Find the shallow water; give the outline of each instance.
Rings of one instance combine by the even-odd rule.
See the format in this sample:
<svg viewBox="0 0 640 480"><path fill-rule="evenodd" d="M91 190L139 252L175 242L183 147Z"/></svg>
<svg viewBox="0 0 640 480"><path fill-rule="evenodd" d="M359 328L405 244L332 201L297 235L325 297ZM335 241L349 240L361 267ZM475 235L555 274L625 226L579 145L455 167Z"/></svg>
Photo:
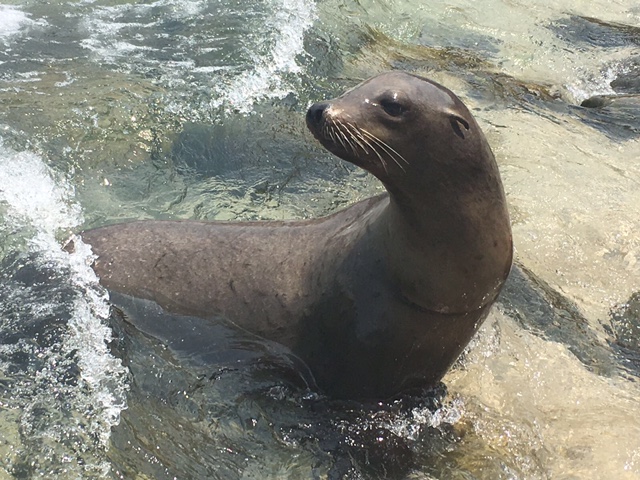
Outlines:
<svg viewBox="0 0 640 480"><path fill-rule="evenodd" d="M640 366L640 274L640 27L640 9L632 1L443 1L250 0L128 2L111 0L57 4L25 1L0 8L0 478L420 478L535 479L640 478L640 418L638 373ZM315 394L302 365L277 347L189 317L176 319L190 328L175 333L173 317L125 298L112 299L123 309L109 313L108 299L89 267L91 253L84 247L69 255L58 247L69 234L80 229L135 218L263 219L304 218L325 214L381 190L375 179L323 152L304 127L304 111L310 102L333 96L376 72L399 68L423 74L453 89L472 109L488 137L500 165L511 212L518 265L496 309L438 391L388 404L340 404ZM593 95L619 95L596 109L578 106ZM125 320L135 316L138 331Z"/></svg>

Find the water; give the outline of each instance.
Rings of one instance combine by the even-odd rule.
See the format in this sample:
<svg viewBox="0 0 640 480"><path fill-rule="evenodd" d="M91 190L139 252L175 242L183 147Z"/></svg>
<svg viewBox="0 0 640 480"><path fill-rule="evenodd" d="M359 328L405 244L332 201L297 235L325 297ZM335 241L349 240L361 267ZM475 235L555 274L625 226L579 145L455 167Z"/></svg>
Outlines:
<svg viewBox="0 0 640 480"><path fill-rule="evenodd" d="M640 9L631 0L578 2L452 0L448 1L249 0L128 2L105 0L59 4L25 1L0 7L0 478L418 478L535 479L640 478L640 425L638 374L640 370L640 214L640 99ZM430 77L456 91L473 110L497 155L509 201L518 265L500 302L464 356L444 379L447 388L385 405L340 404L315 394L300 363L275 346L193 318L174 318L149 305L124 298L111 299L124 310L109 312L109 299L88 266L92 254L84 244L70 255L59 246L78 229L137 218L259 219L304 218L325 214L381 190L376 180L322 152L304 126L304 111L310 102L331 97L376 72L401 67ZM595 95L618 95L601 108L579 108L580 102ZM125 318L135 315L142 331L132 328Z"/></svg>
<svg viewBox="0 0 640 480"><path fill-rule="evenodd" d="M2 263L2 285L0 365L2 372L1 422L3 432L2 455L16 477L43 474L80 477L86 475L106 474L111 469L100 453L109 445L109 428L119 422L119 414L125 403L126 373L119 361L109 353L105 344L111 337L111 332L104 323L109 313L108 299L89 266L93 257L89 247L80 241L78 250L72 254L64 254L56 237L57 231L79 227L82 220L80 207L73 201L73 190L66 180L49 169L38 155L13 151L0 145L0 199L5 207L3 230L9 239Z"/></svg>

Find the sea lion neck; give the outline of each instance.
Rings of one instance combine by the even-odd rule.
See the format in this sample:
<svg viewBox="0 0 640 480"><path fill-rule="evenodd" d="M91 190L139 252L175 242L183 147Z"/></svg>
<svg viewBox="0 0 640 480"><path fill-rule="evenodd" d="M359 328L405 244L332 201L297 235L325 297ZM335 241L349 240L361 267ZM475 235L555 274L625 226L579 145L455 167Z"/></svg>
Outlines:
<svg viewBox="0 0 640 480"><path fill-rule="evenodd" d="M494 300L510 270L512 258L512 240L503 189L498 177L492 188L470 190L465 194L444 196L441 192L428 192L412 201L390 191L390 202L379 220L384 223L383 240L391 269L405 298L422 309L442 313L465 313L480 309Z"/></svg>

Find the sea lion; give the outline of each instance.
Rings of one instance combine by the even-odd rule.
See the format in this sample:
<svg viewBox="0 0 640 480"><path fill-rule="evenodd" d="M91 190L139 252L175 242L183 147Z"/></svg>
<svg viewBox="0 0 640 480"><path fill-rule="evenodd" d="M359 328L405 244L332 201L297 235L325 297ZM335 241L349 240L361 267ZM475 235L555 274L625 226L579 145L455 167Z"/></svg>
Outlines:
<svg viewBox="0 0 640 480"><path fill-rule="evenodd" d="M83 232L81 238L92 246L97 258L93 266L106 288L155 301L173 313L227 318L241 328L285 345L308 364L320 388L333 397L359 399L386 399L410 388L432 386L441 379L482 323L508 275L512 261L512 237L504 192L495 159L483 134L466 106L448 89L432 81L406 73L390 72L371 78L336 99L311 106L305 119L311 132L330 152L371 172L384 184L388 193L367 199L327 217L305 221L240 222L142 221L109 226Z"/></svg>

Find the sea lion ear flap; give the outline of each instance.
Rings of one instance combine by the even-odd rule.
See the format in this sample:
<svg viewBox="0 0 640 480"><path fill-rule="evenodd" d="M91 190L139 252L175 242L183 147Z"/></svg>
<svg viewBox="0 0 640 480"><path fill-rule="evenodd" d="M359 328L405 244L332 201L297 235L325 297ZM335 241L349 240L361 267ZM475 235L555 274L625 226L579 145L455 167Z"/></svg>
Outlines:
<svg viewBox="0 0 640 480"><path fill-rule="evenodd" d="M462 131L461 126L466 130L469 130L470 127L468 122L464 118L460 116L455 114L451 114L450 119L451 125L456 135L463 139L465 138L463 130Z"/></svg>

